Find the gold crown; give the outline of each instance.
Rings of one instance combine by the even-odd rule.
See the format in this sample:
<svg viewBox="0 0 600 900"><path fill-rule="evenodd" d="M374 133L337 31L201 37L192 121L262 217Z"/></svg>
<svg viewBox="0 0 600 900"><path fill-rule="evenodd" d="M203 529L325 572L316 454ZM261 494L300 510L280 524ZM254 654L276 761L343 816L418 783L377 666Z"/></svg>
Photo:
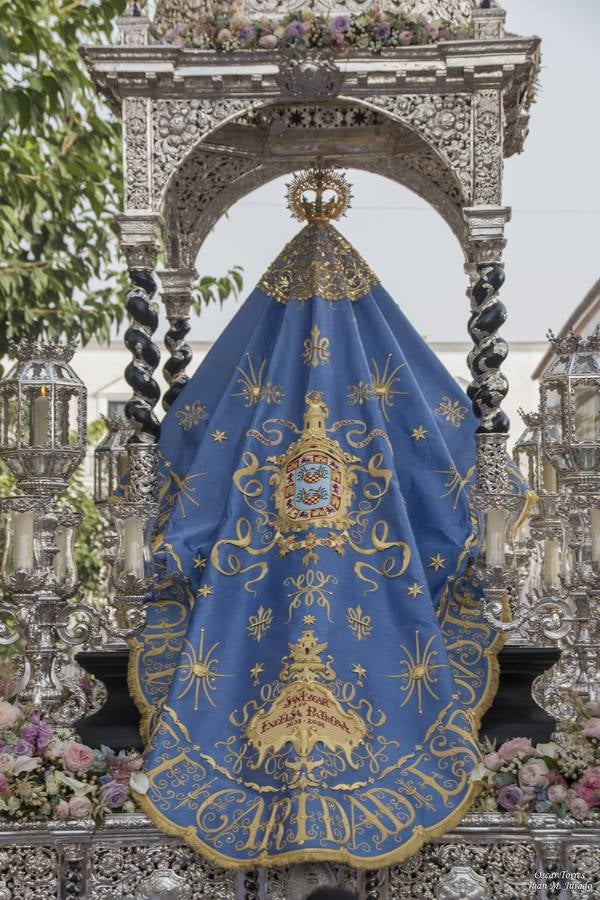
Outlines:
<svg viewBox="0 0 600 900"><path fill-rule="evenodd" d="M319 222L324 222L338 219L346 213L352 199L351 186L348 182L344 173L330 166L322 166L318 165L314 168L309 169L294 175L292 182L287 185L287 206L298 221ZM306 196L309 191L313 196ZM326 198L326 194L334 195Z"/></svg>

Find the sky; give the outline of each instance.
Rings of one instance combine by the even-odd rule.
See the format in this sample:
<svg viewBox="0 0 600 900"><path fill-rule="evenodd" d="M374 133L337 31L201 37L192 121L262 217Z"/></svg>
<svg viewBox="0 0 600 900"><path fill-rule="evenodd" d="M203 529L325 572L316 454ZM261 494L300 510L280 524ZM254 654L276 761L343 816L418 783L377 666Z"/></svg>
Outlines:
<svg viewBox="0 0 600 900"><path fill-rule="evenodd" d="M523 153L505 161L504 203L512 207L512 219L506 229L506 282L501 295L510 315L501 333L510 340L543 341L548 327L557 331L600 275L598 237L600 226L600 121L598 114L599 73L596 62L600 35L600 0L504 0L508 32L542 37L542 67L537 101L531 108L530 132ZM467 341L468 306L462 252L448 226L434 210L412 192L384 178L349 169L354 195L353 206L339 228L365 258L420 333L430 341ZM300 227L291 219L285 203L285 179L278 179L248 195L236 204L207 237L198 257L198 273L220 275L236 263L244 268L244 295L249 293L271 261ZM205 310L194 324L191 337L200 340L214 340L237 309L235 301L227 301L222 311L215 307Z"/></svg>

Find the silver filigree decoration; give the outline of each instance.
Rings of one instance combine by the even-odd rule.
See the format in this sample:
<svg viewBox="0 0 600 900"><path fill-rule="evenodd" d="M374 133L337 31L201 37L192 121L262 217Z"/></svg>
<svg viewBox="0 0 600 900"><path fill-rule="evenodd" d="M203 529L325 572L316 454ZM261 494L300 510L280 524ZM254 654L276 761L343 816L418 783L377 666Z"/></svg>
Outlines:
<svg viewBox="0 0 600 900"><path fill-rule="evenodd" d="M126 98L123 104L123 137L125 149L125 210L131 210L149 209L151 205L149 125L150 101L145 98Z"/></svg>
<svg viewBox="0 0 600 900"><path fill-rule="evenodd" d="M189 100L159 100L154 102L153 114L154 140L154 186L157 204L159 197L169 178L177 168L191 148L221 123L237 114L257 106L261 102L245 99L193 99Z"/></svg>
<svg viewBox="0 0 600 900"><path fill-rule="evenodd" d="M290 96L298 96L306 98L334 96L338 94L343 83L344 75L332 59L304 57L282 58L279 64L279 70L275 76L275 80L283 95Z"/></svg>
<svg viewBox="0 0 600 900"><path fill-rule="evenodd" d="M444 158L461 183L467 197L472 196L471 99L469 94L459 93L451 95L411 94L383 96L377 95L366 98L374 107L381 109L410 126L425 138L429 145Z"/></svg>
<svg viewBox="0 0 600 900"><path fill-rule="evenodd" d="M474 116L474 205L500 205L502 192L503 159L502 144L502 104L500 91L487 90L475 93Z"/></svg>
<svg viewBox="0 0 600 900"><path fill-rule="evenodd" d="M491 900L492 895L485 878L475 872L471 866L454 866L442 879L435 888L434 893L437 900Z"/></svg>

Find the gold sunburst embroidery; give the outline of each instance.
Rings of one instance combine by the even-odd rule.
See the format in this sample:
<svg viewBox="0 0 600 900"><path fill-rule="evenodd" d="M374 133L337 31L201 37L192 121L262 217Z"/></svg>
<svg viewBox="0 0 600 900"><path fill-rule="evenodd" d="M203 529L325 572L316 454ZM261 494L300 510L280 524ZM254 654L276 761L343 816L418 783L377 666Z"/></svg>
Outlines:
<svg viewBox="0 0 600 900"><path fill-rule="evenodd" d="M434 699L440 699L433 689L438 682L436 671L442 668L449 668L446 664L435 663L439 651L430 649L436 637L432 634L422 652L420 644L420 633L416 629L415 636L415 649L413 653L404 645L399 646L404 656L398 664L405 669L397 674L389 675L385 677L402 680L401 691L407 694L400 706L401 709L410 701L415 691L417 698L417 706L419 714L423 713L422 702L424 689Z"/></svg>
<svg viewBox="0 0 600 900"><path fill-rule="evenodd" d="M347 394L347 402L351 405L361 404L366 401L375 400L379 403L384 418L389 421L388 411L393 405L395 396L405 395L409 392L397 390L400 379L398 372L405 367L405 363L401 363L392 370L391 365L392 354L388 354L385 363L381 369L375 359L371 359L372 367L371 382L366 384L361 381L354 385L350 385Z"/></svg>
<svg viewBox="0 0 600 900"><path fill-rule="evenodd" d="M247 369L236 367L240 377L236 380L241 389L231 396L236 397L242 397L245 401L244 405L248 407L255 406L261 399L268 403L280 404L285 396L281 386L264 381L264 377L267 361L263 360L257 370L250 354L246 353Z"/></svg>
<svg viewBox="0 0 600 900"><path fill-rule="evenodd" d="M177 669L177 680L184 685L176 700L183 699L190 691L194 691L194 710L198 710L202 692L210 705L217 707L211 695L217 691L217 679L233 677L229 675L223 675L217 671L218 660L213 656L220 643L214 643L205 653L204 649L205 637L205 630L201 629L199 645L196 651L190 641L185 638L181 657L181 661Z"/></svg>

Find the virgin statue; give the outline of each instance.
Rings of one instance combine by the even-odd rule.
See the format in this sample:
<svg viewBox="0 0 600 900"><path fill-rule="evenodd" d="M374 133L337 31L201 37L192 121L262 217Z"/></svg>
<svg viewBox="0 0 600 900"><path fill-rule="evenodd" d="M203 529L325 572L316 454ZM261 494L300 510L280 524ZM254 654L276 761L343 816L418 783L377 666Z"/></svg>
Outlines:
<svg viewBox="0 0 600 900"><path fill-rule="evenodd" d="M239 867L325 860L372 868L398 862L459 822L475 799L470 774L479 761L478 726L497 689L499 636L486 624L472 570L473 530L467 495L474 471L476 422L466 396L403 315L364 260L331 224L346 208L350 188L342 174L326 168L301 173L287 190L292 212L308 222L272 264L167 414L160 443L160 510L154 540L155 587L143 632L132 642L130 685L142 714L149 792L139 802L158 827L182 838L217 865Z"/></svg>

